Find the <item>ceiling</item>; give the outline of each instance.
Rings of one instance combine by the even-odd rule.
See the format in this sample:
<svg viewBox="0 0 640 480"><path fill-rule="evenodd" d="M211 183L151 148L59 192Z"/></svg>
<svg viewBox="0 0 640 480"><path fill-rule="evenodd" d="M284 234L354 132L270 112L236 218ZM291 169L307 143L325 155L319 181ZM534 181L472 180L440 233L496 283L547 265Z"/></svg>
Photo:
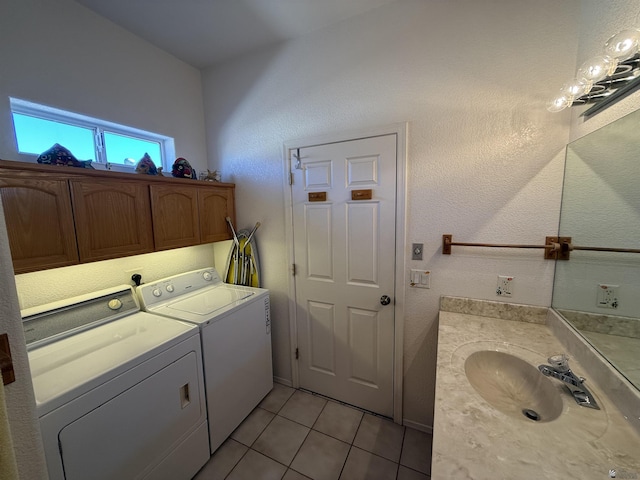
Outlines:
<svg viewBox="0 0 640 480"><path fill-rule="evenodd" d="M76 1L149 42L198 68L204 68L305 34L397 0L108 0L76 0Z"/></svg>

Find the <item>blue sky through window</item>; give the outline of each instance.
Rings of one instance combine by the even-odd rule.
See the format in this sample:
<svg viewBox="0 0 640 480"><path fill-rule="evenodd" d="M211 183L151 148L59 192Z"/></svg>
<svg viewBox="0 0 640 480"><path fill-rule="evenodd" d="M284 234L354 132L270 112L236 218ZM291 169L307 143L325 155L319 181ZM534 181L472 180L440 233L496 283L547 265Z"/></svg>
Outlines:
<svg viewBox="0 0 640 480"><path fill-rule="evenodd" d="M156 166L162 166L161 157L161 148L160 143L133 138L128 136L105 132L104 135L105 146L107 154L107 160L113 163L129 165L135 165L143 156L147 152Z"/></svg>
<svg viewBox="0 0 640 480"><path fill-rule="evenodd" d="M94 133L92 129L34 117L18 113L13 113L14 123L19 152L39 155L57 143L65 147L79 160L95 159Z"/></svg>
<svg viewBox="0 0 640 480"><path fill-rule="evenodd" d="M40 118L14 112L13 117L19 152L38 155L47 150L57 143L68 149L78 160L86 160L90 159L97 161L96 149L94 140L95 134L95 129L70 124L58 121ZM106 157L106 161L116 164L134 166L147 152L157 166L162 166L161 146L160 142L150 141L105 131L104 138Z"/></svg>

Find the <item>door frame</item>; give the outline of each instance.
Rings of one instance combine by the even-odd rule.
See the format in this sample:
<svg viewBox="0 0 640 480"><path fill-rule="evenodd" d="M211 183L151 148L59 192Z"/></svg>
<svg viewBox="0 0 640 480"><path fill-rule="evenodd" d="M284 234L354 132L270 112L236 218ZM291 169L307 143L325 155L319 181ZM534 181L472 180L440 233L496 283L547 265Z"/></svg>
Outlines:
<svg viewBox="0 0 640 480"><path fill-rule="evenodd" d="M378 136L395 134L397 139L396 158L396 215L395 238L394 333L393 397L393 421L398 424L403 424L403 364L404 342L404 318L406 283L404 272L407 252L406 246L406 217L407 145L408 123L398 123L385 126L369 128L286 141L283 145L283 181L285 208L286 245L289 265L288 290L291 371L293 388L299 388L299 369L295 354L297 341L296 292L293 273L294 253L293 222L293 207L292 188L290 182L290 174L293 170L291 152L297 149Z"/></svg>

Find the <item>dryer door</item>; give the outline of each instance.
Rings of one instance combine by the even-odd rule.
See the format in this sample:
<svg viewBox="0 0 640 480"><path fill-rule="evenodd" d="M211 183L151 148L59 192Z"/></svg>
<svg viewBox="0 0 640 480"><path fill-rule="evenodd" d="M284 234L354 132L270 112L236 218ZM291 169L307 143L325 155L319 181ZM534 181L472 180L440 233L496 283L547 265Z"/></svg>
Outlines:
<svg viewBox="0 0 640 480"><path fill-rule="evenodd" d="M105 480L138 478L144 475L166 455L175 445L189 433L200 420L204 407L201 403L201 394L199 390L197 353L192 351L105 403L64 427L59 434L60 447L66 480Z"/></svg>

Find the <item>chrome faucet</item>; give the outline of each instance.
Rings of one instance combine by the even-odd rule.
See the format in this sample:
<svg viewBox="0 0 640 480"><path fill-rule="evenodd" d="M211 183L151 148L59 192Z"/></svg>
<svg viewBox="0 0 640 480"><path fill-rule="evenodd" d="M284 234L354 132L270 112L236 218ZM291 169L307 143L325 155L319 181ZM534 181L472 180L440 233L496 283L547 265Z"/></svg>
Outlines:
<svg viewBox="0 0 640 480"><path fill-rule="evenodd" d="M539 365L538 368L543 375L555 378L563 382L569 390L576 401L578 405L596 409L600 409L593 396L584 385L585 379L574 374L569 367L568 362L568 357L563 354L552 356L548 358L549 365Z"/></svg>

